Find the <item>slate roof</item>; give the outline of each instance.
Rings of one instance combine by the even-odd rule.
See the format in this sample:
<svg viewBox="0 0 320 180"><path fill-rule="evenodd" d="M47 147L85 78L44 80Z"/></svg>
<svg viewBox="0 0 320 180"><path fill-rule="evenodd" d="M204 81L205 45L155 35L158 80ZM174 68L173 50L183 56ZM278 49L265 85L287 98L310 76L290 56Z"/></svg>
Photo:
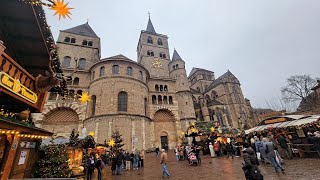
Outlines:
<svg viewBox="0 0 320 180"><path fill-rule="evenodd" d="M92 37L99 38L87 22L87 23L71 28L69 29L63 30L61 31L66 32L74 34L87 36Z"/></svg>
<svg viewBox="0 0 320 180"><path fill-rule="evenodd" d="M150 17L149 16L148 24L146 30L147 32L156 33L156 32L151 21Z"/></svg>
<svg viewBox="0 0 320 180"><path fill-rule="evenodd" d="M175 48L174 51L172 58L172 61L177 60L182 60L182 59L176 50Z"/></svg>
<svg viewBox="0 0 320 180"><path fill-rule="evenodd" d="M132 61L132 60L125 56L121 54L113 56L103 59L104 60L128 60Z"/></svg>
<svg viewBox="0 0 320 180"><path fill-rule="evenodd" d="M228 71L212 82L208 88L207 88L206 92L210 91L210 90L223 82L233 82L238 83L240 84L239 80L228 70Z"/></svg>
<svg viewBox="0 0 320 180"><path fill-rule="evenodd" d="M199 68L197 68L193 67L189 75L189 77L193 75L196 71L200 70L209 72L213 72L205 69Z"/></svg>

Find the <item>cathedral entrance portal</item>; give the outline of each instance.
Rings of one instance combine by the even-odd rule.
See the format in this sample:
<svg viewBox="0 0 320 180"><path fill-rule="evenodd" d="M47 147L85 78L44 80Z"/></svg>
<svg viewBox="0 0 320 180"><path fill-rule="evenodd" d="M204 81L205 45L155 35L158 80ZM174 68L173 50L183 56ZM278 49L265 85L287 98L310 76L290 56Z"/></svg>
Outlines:
<svg viewBox="0 0 320 180"><path fill-rule="evenodd" d="M174 148L177 144L177 134L175 120L174 115L170 110L164 109L159 109L155 114L153 119L154 123L154 134L155 140L154 144L164 149L170 149Z"/></svg>

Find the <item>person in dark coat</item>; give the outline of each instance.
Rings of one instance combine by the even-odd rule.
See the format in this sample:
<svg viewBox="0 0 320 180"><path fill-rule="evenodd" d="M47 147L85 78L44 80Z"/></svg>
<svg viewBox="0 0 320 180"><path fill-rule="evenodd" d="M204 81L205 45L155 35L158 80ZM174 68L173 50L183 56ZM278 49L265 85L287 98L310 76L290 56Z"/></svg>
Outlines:
<svg viewBox="0 0 320 180"><path fill-rule="evenodd" d="M289 143L289 142L285 137L280 134L278 138L277 139L278 142L280 146L285 153L288 158L288 159L292 159L293 158L292 156L292 152L290 148L287 143Z"/></svg>
<svg viewBox="0 0 320 180"><path fill-rule="evenodd" d="M116 156L116 167L117 175L121 175L122 173L122 166L124 158L124 156L122 152L120 151L119 151Z"/></svg>
<svg viewBox="0 0 320 180"><path fill-rule="evenodd" d="M233 149L232 144L228 143L226 145L227 157L228 159L230 155L232 158L233 159L234 158L233 153Z"/></svg>
<svg viewBox="0 0 320 180"><path fill-rule="evenodd" d="M112 175L115 175L116 167L116 158L114 154L110 155L112 156L111 159L111 165Z"/></svg>
<svg viewBox="0 0 320 180"><path fill-rule="evenodd" d="M92 175L94 170L95 165L93 156L89 156L88 160L87 161L87 180L91 180L92 179Z"/></svg>
<svg viewBox="0 0 320 180"><path fill-rule="evenodd" d="M160 157L159 156L160 152L159 154L160 150L158 146L155 150L156 154L156 157Z"/></svg>
<svg viewBox="0 0 320 180"><path fill-rule="evenodd" d="M244 147L243 151L243 155L244 163L245 163L242 169L244 170L245 176L247 180L251 180L258 179L263 180L263 175L262 177L261 172L258 167L259 166L259 162L256 155L254 150L250 147L248 143L244 143L243 146Z"/></svg>
<svg viewBox="0 0 320 180"><path fill-rule="evenodd" d="M102 163L103 163L100 157L98 157L95 165L98 171L98 180L102 180L102 167L103 169Z"/></svg>

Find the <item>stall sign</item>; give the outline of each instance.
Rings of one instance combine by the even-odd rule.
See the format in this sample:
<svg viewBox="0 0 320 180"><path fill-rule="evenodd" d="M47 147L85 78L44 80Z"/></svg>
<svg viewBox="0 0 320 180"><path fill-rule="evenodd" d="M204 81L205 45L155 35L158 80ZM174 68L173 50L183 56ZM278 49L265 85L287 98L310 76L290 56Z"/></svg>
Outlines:
<svg viewBox="0 0 320 180"><path fill-rule="evenodd" d="M35 148L36 147L36 143L34 142L21 141L20 144L20 148Z"/></svg>
<svg viewBox="0 0 320 180"><path fill-rule="evenodd" d="M22 165L25 164L27 153L27 151L21 151L20 156L18 163L18 165Z"/></svg>
<svg viewBox="0 0 320 180"><path fill-rule="evenodd" d="M280 117L282 118L279 118L267 120L264 121L265 124L272 124L286 121L286 118Z"/></svg>
<svg viewBox="0 0 320 180"><path fill-rule="evenodd" d="M15 79L10 76L6 73L4 72L0 72L0 86L1 86L15 94L28 101L34 104L37 103L38 98L36 93L35 93L20 83L19 79Z"/></svg>

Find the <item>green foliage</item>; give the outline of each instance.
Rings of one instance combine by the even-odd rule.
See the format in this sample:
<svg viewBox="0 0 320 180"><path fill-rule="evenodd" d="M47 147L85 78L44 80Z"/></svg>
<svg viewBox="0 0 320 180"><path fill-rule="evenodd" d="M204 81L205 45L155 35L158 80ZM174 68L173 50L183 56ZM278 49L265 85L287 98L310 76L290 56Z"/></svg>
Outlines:
<svg viewBox="0 0 320 180"><path fill-rule="evenodd" d="M78 147L80 143L79 137L79 133L75 134L75 129L73 129L70 135L69 142L69 146L74 147Z"/></svg>
<svg viewBox="0 0 320 180"><path fill-rule="evenodd" d="M35 166L33 174L33 177L38 178L65 178L70 177L71 173L71 170L69 170L68 160L68 156L65 145L61 144L51 144L49 145L45 145L40 147L39 154L39 159Z"/></svg>
<svg viewBox="0 0 320 180"><path fill-rule="evenodd" d="M122 146L124 146L123 142L122 144L123 140L122 135L120 134L118 130L117 129L114 133L113 131L112 138L115 142L115 145L110 147L110 151L114 154L118 153L122 148Z"/></svg>
<svg viewBox="0 0 320 180"><path fill-rule="evenodd" d="M95 148L95 143L96 145L94 138L90 135L89 135L85 137L84 140L83 139L81 145L83 149L94 148Z"/></svg>

